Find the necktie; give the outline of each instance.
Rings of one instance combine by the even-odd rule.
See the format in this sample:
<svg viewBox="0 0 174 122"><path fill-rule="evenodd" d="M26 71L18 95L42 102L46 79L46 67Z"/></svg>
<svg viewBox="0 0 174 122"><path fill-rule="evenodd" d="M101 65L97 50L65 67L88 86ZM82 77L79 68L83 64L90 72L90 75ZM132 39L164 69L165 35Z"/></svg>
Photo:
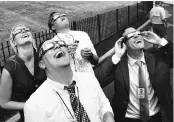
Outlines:
<svg viewBox="0 0 174 122"><path fill-rule="evenodd" d="M64 88L66 91L67 89L70 95L70 99L72 108L75 114L75 116L77 120L77 122L90 122L90 120L83 106L78 98L76 97L75 92L75 86L76 82L74 80L73 83L68 87L65 86Z"/></svg>
<svg viewBox="0 0 174 122"><path fill-rule="evenodd" d="M139 73L139 83L138 94L140 105L140 118L142 121L143 122L147 122L149 118L149 108L148 103L147 90L146 83L143 73L142 66L142 62L140 61L138 61L136 62L139 67L138 69Z"/></svg>

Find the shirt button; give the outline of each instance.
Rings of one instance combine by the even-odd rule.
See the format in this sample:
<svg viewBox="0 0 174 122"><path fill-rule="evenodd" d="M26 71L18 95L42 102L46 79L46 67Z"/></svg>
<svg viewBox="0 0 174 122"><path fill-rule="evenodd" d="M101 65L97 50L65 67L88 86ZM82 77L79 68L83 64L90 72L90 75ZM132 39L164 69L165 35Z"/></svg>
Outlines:
<svg viewBox="0 0 174 122"><path fill-rule="evenodd" d="M35 87L37 88L38 86L36 83Z"/></svg>

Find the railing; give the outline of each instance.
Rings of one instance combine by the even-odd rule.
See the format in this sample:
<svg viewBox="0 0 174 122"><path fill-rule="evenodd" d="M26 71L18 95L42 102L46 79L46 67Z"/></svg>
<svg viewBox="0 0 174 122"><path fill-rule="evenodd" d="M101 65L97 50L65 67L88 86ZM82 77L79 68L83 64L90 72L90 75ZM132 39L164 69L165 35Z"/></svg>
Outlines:
<svg viewBox="0 0 174 122"><path fill-rule="evenodd" d="M134 22L148 14L149 10L152 8L153 4L153 3L148 1L144 1L133 5L118 9L109 12L96 15L96 16L83 19L76 21L71 22L70 24L70 28L73 30L77 30L84 31L88 33L94 45L98 45L107 38L117 33L123 28L128 25ZM2 67L3 65L10 56L14 55L14 53L11 48L9 43L8 41L0 44L0 72L2 69ZM33 34L36 41L36 44L37 46L42 42L46 40L51 39L54 35L53 31L47 30L45 31L44 31L36 33ZM105 53L104 51L103 55Z"/></svg>

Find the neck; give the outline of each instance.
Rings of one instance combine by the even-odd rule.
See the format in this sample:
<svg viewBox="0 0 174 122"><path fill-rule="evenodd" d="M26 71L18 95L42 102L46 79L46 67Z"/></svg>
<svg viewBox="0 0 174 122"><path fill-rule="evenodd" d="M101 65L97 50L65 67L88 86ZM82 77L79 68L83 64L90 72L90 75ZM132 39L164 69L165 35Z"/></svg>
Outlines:
<svg viewBox="0 0 174 122"><path fill-rule="evenodd" d="M66 28L62 29L59 30L55 32L59 33L68 33L70 30L70 28Z"/></svg>
<svg viewBox="0 0 174 122"><path fill-rule="evenodd" d="M54 81L64 85L67 86L69 86L71 83L73 77L73 73L71 68L69 67L71 66L68 66L66 67L54 69L52 71L48 71L47 69L46 73L48 77L49 78Z"/></svg>
<svg viewBox="0 0 174 122"><path fill-rule="evenodd" d="M27 46L23 47L18 47L18 56L23 60L26 62L27 62L31 61L34 57L33 47L29 46L31 47L25 47Z"/></svg>
<svg viewBox="0 0 174 122"><path fill-rule="evenodd" d="M140 60L143 56L143 50L132 51L128 50L128 55L132 58L138 60Z"/></svg>

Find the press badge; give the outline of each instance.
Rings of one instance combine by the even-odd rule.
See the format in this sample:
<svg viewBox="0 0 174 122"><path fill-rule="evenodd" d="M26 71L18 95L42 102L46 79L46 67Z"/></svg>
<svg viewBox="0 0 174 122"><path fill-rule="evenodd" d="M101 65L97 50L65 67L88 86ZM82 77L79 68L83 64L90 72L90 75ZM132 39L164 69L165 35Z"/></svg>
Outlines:
<svg viewBox="0 0 174 122"><path fill-rule="evenodd" d="M138 88L138 98L140 99L144 99L145 97L145 88Z"/></svg>

